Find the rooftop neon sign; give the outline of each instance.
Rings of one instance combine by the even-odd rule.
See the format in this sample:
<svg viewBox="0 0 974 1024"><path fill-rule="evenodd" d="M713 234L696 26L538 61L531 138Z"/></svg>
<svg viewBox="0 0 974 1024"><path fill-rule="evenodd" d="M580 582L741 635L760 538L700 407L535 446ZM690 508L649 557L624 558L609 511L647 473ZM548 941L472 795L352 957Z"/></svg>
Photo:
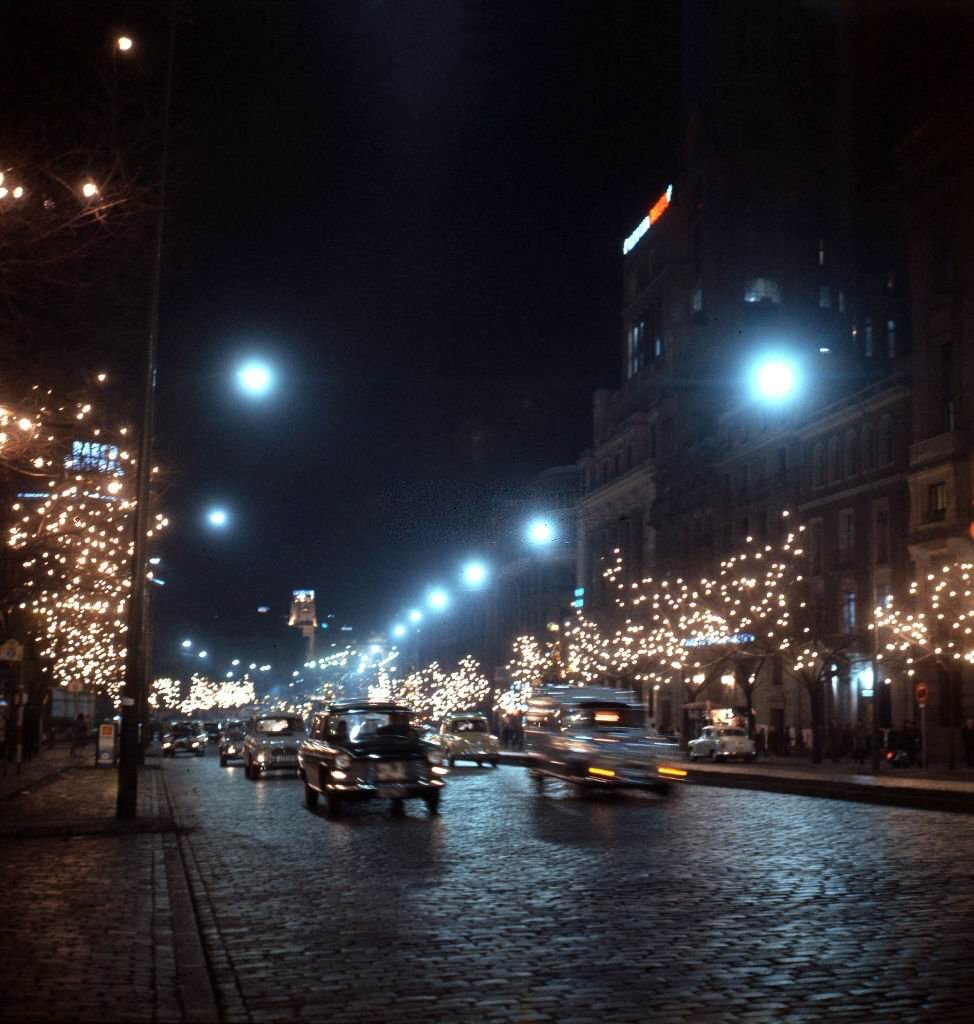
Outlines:
<svg viewBox="0 0 974 1024"><path fill-rule="evenodd" d="M623 254L625 255L631 252L648 231L652 225L656 223L669 206L671 201L673 187L671 183L652 206L646 216L629 236L623 242Z"/></svg>

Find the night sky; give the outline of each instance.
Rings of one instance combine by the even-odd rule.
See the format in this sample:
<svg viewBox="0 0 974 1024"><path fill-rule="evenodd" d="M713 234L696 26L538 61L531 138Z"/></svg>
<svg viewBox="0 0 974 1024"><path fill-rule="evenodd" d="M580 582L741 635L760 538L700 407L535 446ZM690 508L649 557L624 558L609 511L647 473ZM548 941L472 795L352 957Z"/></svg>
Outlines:
<svg viewBox="0 0 974 1024"><path fill-rule="evenodd" d="M165 476L163 503L174 523L162 553L166 588L156 588L157 660L163 667L185 633L222 654L253 630L278 632L293 587L315 588L320 613L333 612L360 630L383 629L436 578L452 581L458 559L476 547L492 499L515 491L549 465L572 462L590 442L592 392L618 383L622 240L678 170L681 151L679 5L674 2L330 0L210 1L192 6L177 39L172 162L161 335L157 445ZM235 361L250 352L271 358L283 372L275 396L262 402L244 401L232 386ZM140 5L118 3L121 22L133 10L150 69L162 69L165 38ZM203 524L204 509L217 501L231 510L232 527L218 536Z"/></svg>

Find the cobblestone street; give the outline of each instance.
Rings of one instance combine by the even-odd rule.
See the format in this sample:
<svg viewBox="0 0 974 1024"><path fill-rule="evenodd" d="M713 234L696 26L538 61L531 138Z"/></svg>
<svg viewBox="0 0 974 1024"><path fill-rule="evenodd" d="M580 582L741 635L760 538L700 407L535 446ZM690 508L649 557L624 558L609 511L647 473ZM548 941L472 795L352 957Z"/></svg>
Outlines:
<svg viewBox="0 0 974 1024"><path fill-rule="evenodd" d="M665 804L642 798L585 800L555 786L539 797L521 768L459 769L451 774L440 819L428 819L420 804L396 820L385 805L354 807L337 822L302 808L300 784L290 776L249 782L239 768L222 769L211 759L169 762L164 769L181 823L190 826L189 859L220 1009L228 1020L415 1020L618 1021L797 1020L968 1020L974 985L968 955L974 936L974 818L759 792L687 787Z"/></svg>

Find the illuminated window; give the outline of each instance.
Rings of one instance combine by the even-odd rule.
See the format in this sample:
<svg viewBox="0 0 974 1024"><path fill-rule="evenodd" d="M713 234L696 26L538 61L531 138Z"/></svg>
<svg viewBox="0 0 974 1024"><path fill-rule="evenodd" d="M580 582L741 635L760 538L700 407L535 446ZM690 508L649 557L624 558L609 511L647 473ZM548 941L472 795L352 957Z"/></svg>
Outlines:
<svg viewBox="0 0 974 1024"><path fill-rule="evenodd" d="M660 358L663 353L663 340L661 335L657 334L654 338L653 353L654 358Z"/></svg>
<svg viewBox="0 0 974 1024"><path fill-rule="evenodd" d="M846 310L846 299L845 292L840 289L837 293L837 308L840 313L844 313Z"/></svg>
<svg viewBox="0 0 974 1024"><path fill-rule="evenodd" d="M863 339L864 349L864 353L866 357L872 357L873 353L873 347L874 339L872 318L867 317L864 321Z"/></svg>
<svg viewBox="0 0 974 1024"><path fill-rule="evenodd" d="M818 266L824 266L826 261L826 254L825 239L819 239L818 246Z"/></svg>
<svg viewBox="0 0 974 1024"><path fill-rule="evenodd" d="M927 517L929 522L943 521L946 517L947 510L946 489L946 483L942 481L928 486L928 513Z"/></svg>
<svg viewBox="0 0 974 1024"><path fill-rule="evenodd" d="M825 309L832 309L832 291L830 285L821 285L819 289L819 298L818 303L820 308Z"/></svg>
<svg viewBox="0 0 974 1024"><path fill-rule="evenodd" d="M759 277L749 280L745 288L744 302L750 303L769 302L775 304L781 304L781 291L780 284L774 279L763 277Z"/></svg>
<svg viewBox="0 0 974 1024"><path fill-rule="evenodd" d="M856 628L857 619L856 600L856 595L855 590L843 590L840 595L840 618L842 631L845 633L853 633Z"/></svg>
<svg viewBox="0 0 974 1024"><path fill-rule="evenodd" d="M694 314L700 314L703 310L703 291L702 286L698 285L691 291L690 304L690 311Z"/></svg>

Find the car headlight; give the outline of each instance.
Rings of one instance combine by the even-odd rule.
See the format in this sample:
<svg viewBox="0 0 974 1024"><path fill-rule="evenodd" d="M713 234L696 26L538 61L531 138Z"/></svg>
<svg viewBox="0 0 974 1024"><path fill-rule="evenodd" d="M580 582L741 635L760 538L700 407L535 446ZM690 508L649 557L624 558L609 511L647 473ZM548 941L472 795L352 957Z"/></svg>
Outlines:
<svg viewBox="0 0 974 1024"><path fill-rule="evenodd" d="M349 755L340 752L335 759L335 767L341 770L348 769L351 765L352 761Z"/></svg>
<svg viewBox="0 0 974 1024"><path fill-rule="evenodd" d="M232 745L227 748L227 754L235 754L236 752L236 748Z"/></svg>
<svg viewBox="0 0 974 1024"><path fill-rule="evenodd" d="M167 741L163 743L163 749L169 749L172 747L172 743L168 741Z"/></svg>
<svg viewBox="0 0 974 1024"><path fill-rule="evenodd" d="M192 743L192 747L194 748L198 748L200 744L199 741L193 741Z"/></svg>

